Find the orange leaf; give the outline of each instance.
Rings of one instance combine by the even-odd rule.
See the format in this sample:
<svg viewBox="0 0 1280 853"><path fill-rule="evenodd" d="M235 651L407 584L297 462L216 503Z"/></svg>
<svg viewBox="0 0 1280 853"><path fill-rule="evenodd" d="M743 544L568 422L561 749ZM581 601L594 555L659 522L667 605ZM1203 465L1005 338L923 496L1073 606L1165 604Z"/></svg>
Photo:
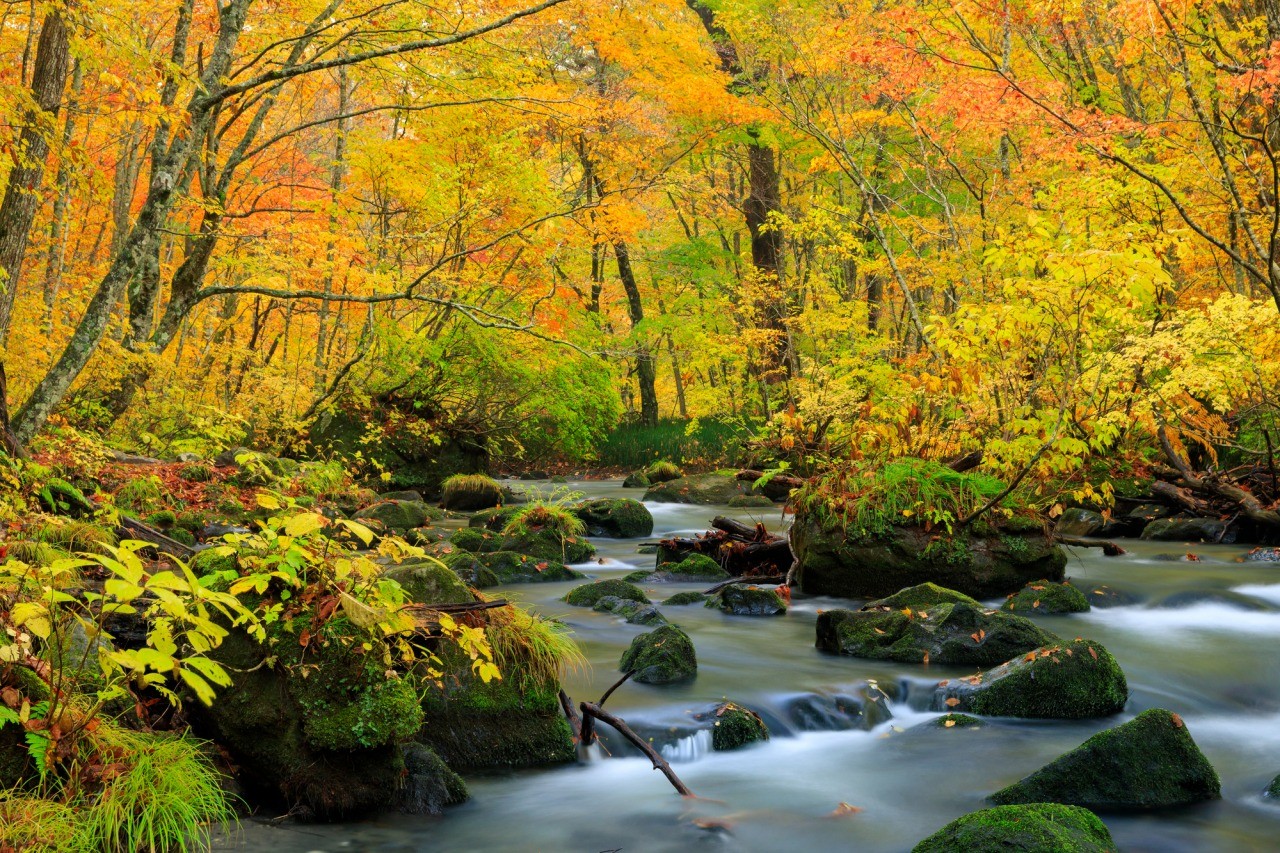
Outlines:
<svg viewBox="0 0 1280 853"><path fill-rule="evenodd" d="M930 657L928 652L926 651L923 656L922 663L926 665L929 663Z"/></svg>
<svg viewBox="0 0 1280 853"><path fill-rule="evenodd" d="M853 806L845 802L840 802L834 811L828 814L827 817L834 818L839 818L852 816L862 812L864 808Z"/></svg>
<svg viewBox="0 0 1280 853"><path fill-rule="evenodd" d="M944 722L944 726L948 728L953 727L957 724L954 719L949 719Z"/></svg>
<svg viewBox="0 0 1280 853"><path fill-rule="evenodd" d="M1093 647L1089 647L1089 651L1092 657L1096 660L1098 659L1098 655L1096 651Z"/></svg>
<svg viewBox="0 0 1280 853"><path fill-rule="evenodd" d="M1182 719L1178 714L1174 713L1171 717L1174 724L1175 728L1183 728L1185 724Z"/></svg>
<svg viewBox="0 0 1280 853"><path fill-rule="evenodd" d="M951 697L946 700L945 704L949 707L955 707L960 704L960 699L956 697Z"/></svg>

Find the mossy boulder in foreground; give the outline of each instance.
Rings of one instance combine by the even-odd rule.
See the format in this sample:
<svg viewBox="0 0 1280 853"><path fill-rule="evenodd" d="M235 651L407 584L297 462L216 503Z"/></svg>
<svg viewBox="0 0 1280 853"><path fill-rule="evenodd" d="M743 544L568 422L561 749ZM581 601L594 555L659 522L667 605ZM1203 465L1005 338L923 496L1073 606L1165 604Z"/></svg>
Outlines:
<svg viewBox="0 0 1280 853"><path fill-rule="evenodd" d="M623 672L635 670L634 680L641 683L654 684L664 684L690 680L696 676L697 665L695 649L688 635L676 625L668 624L653 631L636 637L621 658L619 670Z"/></svg>
<svg viewBox="0 0 1280 853"><path fill-rule="evenodd" d="M653 530L653 517L649 510L639 501L624 499L599 499L583 502L572 509L573 513L585 524L587 534L591 536L618 538L637 538L649 536Z"/></svg>
<svg viewBox="0 0 1280 853"><path fill-rule="evenodd" d="M1049 803L1038 803L1029 805L996 807L975 812L951 822L913 848L913 853L1112 853L1116 847L1106 827L1094 814L1083 808Z"/></svg>
<svg viewBox="0 0 1280 853"><path fill-rule="evenodd" d="M565 600L569 605L584 607L593 607L600 599L610 596L625 600L629 600L644 604L648 604L648 598L640 588L619 579L607 579L576 587L566 595Z"/></svg>
<svg viewBox="0 0 1280 853"><path fill-rule="evenodd" d="M933 710L951 710L985 715L1047 719L1079 719L1109 716L1122 711L1129 694L1126 679L1114 657L1100 644L1085 639L1038 648L986 672L969 677L940 682L933 698Z"/></svg>
<svg viewBox="0 0 1280 853"><path fill-rule="evenodd" d="M1023 614L1054 614L1086 612L1092 608L1085 594L1069 583L1058 583L1042 579L1028 584L1021 590L1008 598L1002 605L1001 610Z"/></svg>
<svg viewBox="0 0 1280 853"><path fill-rule="evenodd" d="M906 662L994 666L1043 646L1053 645L1062 641L1023 617L992 610L962 595L929 584L902 591L888 598L872 602L859 611L837 609L819 613L816 625L817 647L825 651L863 658ZM931 604L907 602L942 602Z"/></svg>
<svg viewBox="0 0 1280 853"><path fill-rule="evenodd" d="M1181 718L1164 709L1150 709L1129 722L1094 735L1082 744L1024 779L992 795L991 802L1004 805L1038 802L1054 802L1085 807L1097 811L1125 811L1164 808L1220 798L1219 776L1196 745Z"/></svg>
<svg viewBox="0 0 1280 853"><path fill-rule="evenodd" d="M739 749L754 743L768 740L770 735L767 726L758 714L733 702L724 702L716 706L710 717L713 721L712 738L713 749L717 751L729 751Z"/></svg>
<svg viewBox="0 0 1280 853"><path fill-rule="evenodd" d="M800 512L791 528L791 543L799 564L798 575L800 588L806 593L851 598L875 598L892 594L897 590L931 581L951 590L979 598L1006 595L1037 579L1063 580L1066 555L1039 527L979 535L965 531L950 537L916 526L898 526L883 535L867 537L848 535L840 528L830 529L807 513Z"/></svg>

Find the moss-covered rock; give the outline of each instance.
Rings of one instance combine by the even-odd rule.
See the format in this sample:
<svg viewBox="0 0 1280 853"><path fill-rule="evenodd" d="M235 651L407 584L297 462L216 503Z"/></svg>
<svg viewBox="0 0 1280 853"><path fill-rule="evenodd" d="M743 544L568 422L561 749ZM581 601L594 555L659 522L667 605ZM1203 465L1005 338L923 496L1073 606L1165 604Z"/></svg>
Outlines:
<svg viewBox="0 0 1280 853"><path fill-rule="evenodd" d="M654 604L637 602L629 599L623 599L612 596L605 596L597 601L593 606L593 610L600 612L608 612L621 617L631 624L637 624L651 627L659 625L667 624L667 620Z"/></svg>
<svg viewBox="0 0 1280 853"><path fill-rule="evenodd" d="M1218 774L1198 748L1180 717L1164 709L1149 709L1127 723L1099 733L1026 778L990 796L992 802L1003 805L1050 802L1081 806L1096 811L1124 811L1157 809L1221 798Z"/></svg>
<svg viewBox="0 0 1280 853"><path fill-rule="evenodd" d="M1028 584L1021 590L1007 599L1002 605L1001 610L1023 614L1054 614L1086 612L1092 609L1085 594L1068 582L1058 583L1042 579Z"/></svg>
<svg viewBox="0 0 1280 853"><path fill-rule="evenodd" d="M702 554L692 553L677 562L660 562L654 571L636 570L623 578L629 582L638 583L666 583L715 582L731 577L716 561Z"/></svg>
<svg viewBox="0 0 1280 853"><path fill-rule="evenodd" d="M697 667L696 654L692 641L684 631L674 624L667 624L651 632L637 636L621 657L619 668L622 672L635 671L634 681L647 684L665 684L690 680L696 676Z"/></svg>
<svg viewBox="0 0 1280 853"><path fill-rule="evenodd" d="M643 471L636 471L628 475L624 480L622 484L624 488L648 488L651 484L650 480Z"/></svg>
<svg viewBox="0 0 1280 853"><path fill-rule="evenodd" d="M467 527L456 530L451 534L449 542L456 549L473 553L491 553L499 550L500 539L492 533L482 528L472 527Z"/></svg>
<svg viewBox="0 0 1280 853"><path fill-rule="evenodd" d="M773 508L775 502L765 495L737 495L730 498L727 502L728 506L734 508Z"/></svg>
<svg viewBox="0 0 1280 853"><path fill-rule="evenodd" d="M782 615L787 612L787 603L775 589L739 584L735 584L726 587L718 594L718 608L727 614L748 616L769 616Z"/></svg>
<svg viewBox="0 0 1280 853"><path fill-rule="evenodd" d="M711 600L711 596L695 591L684 591L671 596L662 602L662 606L683 606L697 604L704 604Z"/></svg>
<svg viewBox="0 0 1280 853"><path fill-rule="evenodd" d="M458 574L450 568L431 560L393 566L384 571L383 577L398 582L412 601L423 604L450 604L469 603L476 599Z"/></svg>
<svg viewBox="0 0 1280 853"><path fill-rule="evenodd" d="M237 561L234 551L219 545L199 550L189 561L189 567L198 577L237 570Z"/></svg>
<svg viewBox="0 0 1280 853"><path fill-rule="evenodd" d="M890 609L895 610L906 608L917 609L928 609L940 604L957 603L979 606L979 602L968 595L943 587L931 582L927 582L900 590L893 594L867 603L860 609L869 611Z"/></svg>
<svg viewBox="0 0 1280 853"><path fill-rule="evenodd" d="M443 509L466 511L485 510L502 504L502 489L498 482L483 474L454 475L445 480L442 487L443 492L440 504Z"/></svg>
<svg viewBox="0 0 1280 853"><path fill-rule="evenodd" d="M1265 798L1275 800L1280 800L1280 774L1278 774L1271 782L1265 790L1264 795Z"/></svg>
<svg viewBox="0 0 1280 853"><path fill-rule="evenodd" d="M564 600L569 604L575 606L592 607L601 599L607 596L611 596L621 599L647 604L648 598L644 591L634 585L618 579L606 579L576 587L567 594Z"/></svg>
<svg viewBox="0 0 1280 853"><path fill-rule="evenodd" d="M1025 618L988 609L980 604L961 602L893 609L884 605L859 611L829 610L817 615L817 648L830 652L864 658L905 662L993 666L1040 647L1060 643L1060 639Z"/></svg>
<svg viewBox="0 0 1280 853"><path fill-rule="evenodd" d="M1038 648L988 671L971 677L940 682L932 703L935 710L953 710L984 715L1050 719L1077 719L1109 716L1122 711L1128 697L1128 688L1124 674L1113 656L1100 644L1085 639Z"/></svg>
<svg viewBox="0 0 1280 853"><path fill-rule="evenodd" d="M751 744L768 740L770 736L767 726L758 714L733 702L723 702L716 706L710 716L713 721L712 736L713 749L717 751L730 751L742 748Z"/></svg>
<svg viewBox="0 0 1280 853"><path fill-rule="evenodd" d="M355 512L353 518L362 521L375 520L383 524L387 529L395 531L405 531L423 526L430 521L438 520L444 516L440 510L421 502L397 500L384 500Z"/></svg>
<svg viewBox="0 0 1280 853"><path fill-rule="evenodd" d="M464 781L430 748L420 743L407 743L403 748L405 771L404 783L397 793L397 809L403 813L417 815L437 815L442 813L446 807L467 801L470 796Z"/></svg>
<svg viewBox="0 0 1280 853"><path fill-rule="evenodd" d="M1107 828L1095 815L1083 808L1046 803L1021 806L1001 806L972 813L953 821L915 846L912 853L1034 853L1112 853L1116 848Z"/></svg>
<svg viewBox="0 0 1280 853"><path fill-rule="evenodd" d="M961 713L948 713L922 724L922 727L938 729L972 729L979 728L984 724L980 718Z"/></svg>
<svg viewBox="0 0 1280 853"><path fill-rule="evenodd" d="M562 536L554 530L531 530L502 537L498 548L502 551L512 551L542 560L559 561L569 564L585 563L592 559L596 552L595 546L584 538L577 536Z"/></svg>
<svg viewBox="0 0 1280 853"><path fill-rule="evenodd" d="M732 474L710 473L677 478L664 482L658 482L650 487L643 496L644 502L670 503L704 505L726 505L732 497L750 493L749 485L739 480Z"/></svg>
<svg viewBox="0 0 1280 853"><path fill-rule="evenodd" d="M480 511L474 514L467 523L469 527L485 529L494 532L499 532L504 529L514 516L520 513L522 508L518 506L505 506Z"/></svg>
<svg viewBox="0 0 1280 853"><path fill-rule="evenodd" d="M649 510L639 501L628 499L599 499L583 502L572 509L573 513L585 524L587 534L591 536L618 538L637 538L649 536L653 529L653 517Z"/></svg>
<svg viewBox="0 0 1280 853"><path fill-rule="evenodd" d="M312 691L305 701L307 712L304 716L303 735L313 747L333 751L350 751L402 742L415 734L422 718L415 686L404 678L385 678L381 680L373 679L353 696L340 695L332 697Z"/></svg>
<svg viewBox="0 0 1280 853"><path fill-rule="evenodd" d="M1144 527L1140 538L1149 540L1162 541L1195 542L1218 542L1226 539L1228 523L1221 519L1199 518L1189 519L1158 519L1152 521Z"/></svg>
<svg viewBox="0 0 1280 853"><path fill-rule="evenodd" d="M1106 519L1100 514L1087 509L1075 508L1067 508L1059 518L1054 529L1058 535L1080 537L1089 537L1100 533L1107 525Z"/></svg>
<svg viewBox="0 0 1280 853"><path fill-rule="evenodd" d="M480 588L500 584L553 582L582 579L585 575L557 561L541 559L509 551L497 551L492 553L476 554L465 552L454 552L445 558L446 564L465 580Z"/></svg>
<svg viewBox="0 0 1280 853"><path fill-rule="evenodd" d="M846 536L842 530L828 530L808 513L799 513L791 528L791 542L799 564L798 575L800 587L807 593L852 598L877 598L907 587L931 581L949 589L980 598L1009 594L1038 578L1062 581L1066 562L1065 552L1039 529L978 536L967 532L950 537L919 527L895 527L883 536L869 538Z"/></svg>

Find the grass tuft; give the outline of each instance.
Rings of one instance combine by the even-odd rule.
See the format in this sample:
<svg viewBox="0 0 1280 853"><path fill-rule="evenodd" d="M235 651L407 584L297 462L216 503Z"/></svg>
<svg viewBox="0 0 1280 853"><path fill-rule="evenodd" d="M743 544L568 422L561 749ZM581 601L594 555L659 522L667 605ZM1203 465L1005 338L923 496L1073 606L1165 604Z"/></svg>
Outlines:
<svg viewBox="0 0 1280 853"><path fill-rule="evenodd" d="M494 654L494 659L505 679L515 679L518 689L535 689L557 681L567 672L582 671L588 667L587 659L571 636L570 630L562 624L533 614L514 603L507 607L490 610L486 634Z"/></svg>

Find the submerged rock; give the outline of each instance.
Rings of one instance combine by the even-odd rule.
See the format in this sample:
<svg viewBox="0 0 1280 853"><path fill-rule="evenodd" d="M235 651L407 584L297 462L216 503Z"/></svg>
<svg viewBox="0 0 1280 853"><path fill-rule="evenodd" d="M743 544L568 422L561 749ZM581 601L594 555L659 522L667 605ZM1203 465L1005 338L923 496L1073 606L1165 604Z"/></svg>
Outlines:
<svg viewBox="0 0 1280 853"><path fill-rule="evenodd" d="M768 740L770 736L768 728L759 714L735 703L726 701L716 706L708 718L714 721L712 731L712 748L717 751L730 751L742 748L751 744Z"/></svg>
<svg viewBox="0 0 1280 853"><path fill-rule="evenodd" d="M1055 802L1104 811L1150 810L1221 798L1219 776L1196 745L1180 716L1163 709L1150 709L1129 722L1095 735L1079 746L1029 776L991 796L991 801L1003 805L1039 802Z"/></svg>
<svg viewBox="0 0 1280 853"><path fill-rule="evenodd" d="M1091 606L1102 609L1114 607L1128 606L1140 603L1141 599L1137 596L1128 592L1114 589L1106 585L1084 587L1082 591Z"/></svg>
<svg viewBox="0 0 1280 853"><path fill-rule="evenodd" d="M994 807L969 814L949 823L936 833L917 844L911 853L1112 853L1116 848L1107 828L1094 814L1083 808L1049 803L1037 803L1031 805Z"/></svg>
<svg viewBox="0 0 1280 853"><path fill-rule="evenodd" d="M1121 712L1128 698L1128 689L1125 677L1114 657L1100 644L1085 639L1043 647L1011 660L987 672L968 677L939 682L932 705L934 710L951 710L984 715L1048 719L1077 719L1102 717Z"/></svg>
<svg viewBox="0 0 1280 853"><path fill-rule="evenodd" d="M470 796L464 781L430 748L419 743L407 743L403 748L405 771L403 784L396 794L397 808L402 813L416 815L437 815L442 813L445 807L465 802Z"/></svg>
<svg viewBox="0 0 1280 853"><path fill-rule="evenodd" d="M700 505L727 504L731 498L749 493L749 487L733 474L707 473L676 478L650 486L643 496L644 502L691 504Z"/></svg>
<svg viewBox="0 0 1280 853"><path fill-rule="evenodd" d="M592 609L599 612L607 612L623 617L629 624L637 624L651 627L659 625L667 624L667 620L654 605L616 597L611 595L602 597L594 604Z"/></svg>
<svg viewBox="0 0 1280 853"><path fill-rule="evenodd" d="M916 728L945 729L974 729L982 727L983 721L979 718L964 713L948 713L922 724Z"/></svg>
<svg viewBox="0 0 1280 853"><path fill-rule="evenodd" d="M1171 609L1183 609L1208 604L1225 606L1245 611L1263 612L1276 610L1272 604L1262 599L1228 590L1187 590L1171 594L1156 602L1156 607Z"/></svg>
<svg viewBox="0 0 1280 853"><path fill-rule="evenodd" d="M1066 560L1065 553L1038 528L987 536L939 536L920 527L896 527L883 537L868 538L846 537L841 530L827 530L813 518L800 514L791 528L791 543L797 560L799 584L806 593L851 598L874 598L889 595L904 588L931 581L954 591L981 598L1006 595L1039 578L1062 581Z"/></svg>
<svg viewBox="0 0 1280 853"><path fill-rule="evenodd" d="M675 624L667 624L651 632L637 636L623 654L618 669L623 672L635 670L634 680L645 684L665 684L690 680L696 676L697 666L695 649L688 635Z"/></svg>
<svg viewBox="0 0 1280 853"><path fill-rule="evenodd" d="M857 657L905 662L993 666L1040 647L1060 643L1060 639L1023 617L989 609L971 599L931 605L904 606L900 609L874 602L860 611L832 610L819 613L816 625L817 647L825 651ZM905 591L884 601L902 603ZM921 597L935 600L940 596L927 589Z"/></svg>
<svg viewBox="0 0 1280 853"><path fill-rule="evenodd" d="M1002 605L1001 610L1023 614L1054 614L1086 612L1091 609L1089 601L1081 591L1067 582L1057 583L1042 579L1028 584L1020 591L1007 599Z"/></svg>
<svg viewBox="0 0 1280 853"><path fill-rule="evenodd" d="M629 600L644 604L648 604L648 598L644 591L630 583L617 579L606 579L576 587L567 594L564 599L569 605L584 607L592 607L603 598L610 596L624 600Z"/></svg>
<svg viewBox="0 0 1280 853"><path fill-rule="evenodd" d="M573 508L572 512L586 525L587 534L591 536L618 538L637 538L649 536L653 530L653 517L649 510L639 501L628 499L598 499L582 503Z"/></svg>
<svg viewBox="0 0 1280 853"><path fill-rule="evenodd" d="M782 615L787 612L787 603L775 589L736 584L724 588L718 595L718 608L724 612L735 615L752 616L767 616Z"/></svg>

